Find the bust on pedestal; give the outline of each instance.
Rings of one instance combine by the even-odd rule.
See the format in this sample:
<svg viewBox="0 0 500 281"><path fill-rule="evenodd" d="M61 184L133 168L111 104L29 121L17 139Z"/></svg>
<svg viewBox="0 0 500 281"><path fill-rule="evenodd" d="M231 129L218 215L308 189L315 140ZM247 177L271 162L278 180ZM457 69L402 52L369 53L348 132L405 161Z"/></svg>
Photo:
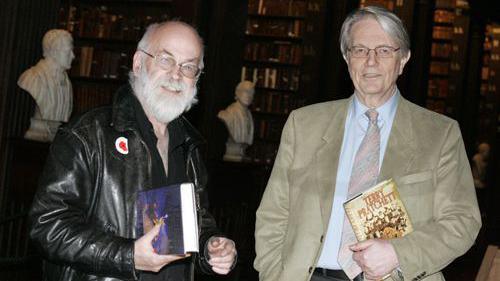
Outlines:
<svg viewBox="0 0 500 281"><path fill-rule="evenodd" d="M224 122L229 132L229 136L226 145L226 151L223 159L227 161L242 161L245 155L245 149L253 143L254 127L252 115L248 107L252 103L254 94L254 84L249 81L242 81L237 85L235 97L236 101L230 105L224 110L220 111L217 116Z"/></svg>
<svg viewBox="0 0 500 281"><path fill-rule="evenodd" d="M48 31L44 36L42 41L43 53L44 58L42 59L34 66L25 71L20 77L18 81L19 87L28 92L34 99L36 103L35 111L30 123L30 126L24 137L28 139L46 142L52 141L58 128L62 122L67 122L71 114L73 106L73 96L71 83L66 72L71 67L71 63L74 57L73 50L73 40L70 33L66 30L54 29Z"/></svg>

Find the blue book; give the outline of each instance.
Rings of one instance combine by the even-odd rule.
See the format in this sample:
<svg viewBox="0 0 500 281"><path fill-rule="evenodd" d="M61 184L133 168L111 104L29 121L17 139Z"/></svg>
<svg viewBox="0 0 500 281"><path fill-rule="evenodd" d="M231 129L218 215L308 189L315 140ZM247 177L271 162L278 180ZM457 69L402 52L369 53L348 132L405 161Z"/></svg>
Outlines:
<svg viewBox="0 0 500 281"><path fill-rule="evenodd" d="M161 225L160 231L153 241L153 247L156 253L164 255L169 254L185 254L189 252L199 252L197 217L194 189L194 185L190 183L182 183L138 192L136 205L137 212L136 233L141 234L145 234L157 224Z"/></svg>

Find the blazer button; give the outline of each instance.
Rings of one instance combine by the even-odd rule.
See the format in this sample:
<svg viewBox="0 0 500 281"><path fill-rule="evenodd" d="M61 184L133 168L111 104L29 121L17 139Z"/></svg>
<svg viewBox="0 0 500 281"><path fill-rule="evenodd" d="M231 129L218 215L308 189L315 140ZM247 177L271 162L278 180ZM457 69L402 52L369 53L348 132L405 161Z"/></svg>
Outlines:
<svg viewBox="0 0 500 281"><path fill-rule="evenodd" d="M313 266L309 267L308 272L311 273L313 272L313 267L311 267Z"/></svg>
<svg viewBox="0 0 500 281"><path fill-rule="evenodd" d="M323 243L324 237L324 236L323 234L320 238L320 243Z"/></svg>

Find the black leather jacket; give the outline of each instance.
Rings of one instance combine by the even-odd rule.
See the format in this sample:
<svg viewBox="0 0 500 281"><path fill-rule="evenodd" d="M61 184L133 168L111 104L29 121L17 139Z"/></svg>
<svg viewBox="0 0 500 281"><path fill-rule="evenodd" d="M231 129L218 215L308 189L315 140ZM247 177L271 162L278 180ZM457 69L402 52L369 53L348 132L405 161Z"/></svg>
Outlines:
<svg viewBox="0 0 500 281"><path fill-rule="evenodd" d="M30 236L43 255L44 259L44 280L131 280L138 279L141 273L134 270L134 240L142 235L136 232L134 225L136 217L135 202L137 191L152 188L151 169L152 162L151 154L140 134L132 104L138 101L131 92L130 87L126 86L119 90L111 107L95 109L73 120L68 124L60 129L51 147L44 171L40 179L39 186L30 211ZM178 276L175 280L192 280L194 266L207 274L212 272L205 259L203 253L206 240L213 235L220 235L216 228L214 219L206 211L207 205L205 192L206 174L205 168L200 158L199 145L203 143L202 138L182 116L180 120L185 132L183 145L186 152L186 177L195 184L198 200L198 205L200 236L200 255L193 255L191 265L187 264L183 276ZM128 154L119 153L114 141L121 136L128 139Z"/></svg>

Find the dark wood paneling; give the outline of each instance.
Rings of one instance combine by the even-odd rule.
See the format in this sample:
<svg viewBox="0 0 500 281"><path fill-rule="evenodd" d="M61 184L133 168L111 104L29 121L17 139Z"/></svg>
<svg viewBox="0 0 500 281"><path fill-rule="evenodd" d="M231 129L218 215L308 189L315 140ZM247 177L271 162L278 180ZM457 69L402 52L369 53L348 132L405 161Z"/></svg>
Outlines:
<svg viewBox="0 0 500 281"><path fill-rule="evenodd" d="M205 34L206 47L205 54L205 68L201 87L203 91L199 93L200 104L203 104L202 119L198 127L207 140L208 146L208 159L221 159L224 150L225 136L224 127L220 121L216 117L219 110L223 109L234 100L235 87L239 83L242 63L242 57L244 45L244 34L246 21L247 1L243 1L221 0L222 1L213 1L210 10L211 13L206 21L206 25L208 29Z"/></svg>
<svg viewBox="0 0 500 281"><path fill-rule="evenodd" d="M320 88L316 102L345 98L349 96L353 93L353 88L351 80L349 76L346 63L341 54L339 40L341 27L343 22L348 14L359 6L359 1L326 1L326 17L324 37L324 47L323 60L319 82Z"/></svg>
<svg viewBox="0 0 500 281"><path fill-rule="evenodd" d="M17 86L17 79L22 72L37 62L42 57L41 39L46 31L56 26L56 18L58 13L59 1L55 0L40 1L36 0L7 0L2 2L2 9L0 9L0 17L1 21L0 28L0 70L0 203L4 202L4 195L7 188L6 177L9 173L13 157L7 139L11 137L21 137L29 124L29 119L34 106L34 102L31 97Z"/></svg>
<svg viewBox="0 0 500 281"><path fill-rule="evenodd" d="M412 34L410 34L412 43L411 50L411 58L401 78L402 81L407 81L407 83L402 83L403 87L401 91L404 97L415 103L424 106L427 94L429 61L431 48L432 29L434 0L416 0L413 18L413 27Z"/></svg>

